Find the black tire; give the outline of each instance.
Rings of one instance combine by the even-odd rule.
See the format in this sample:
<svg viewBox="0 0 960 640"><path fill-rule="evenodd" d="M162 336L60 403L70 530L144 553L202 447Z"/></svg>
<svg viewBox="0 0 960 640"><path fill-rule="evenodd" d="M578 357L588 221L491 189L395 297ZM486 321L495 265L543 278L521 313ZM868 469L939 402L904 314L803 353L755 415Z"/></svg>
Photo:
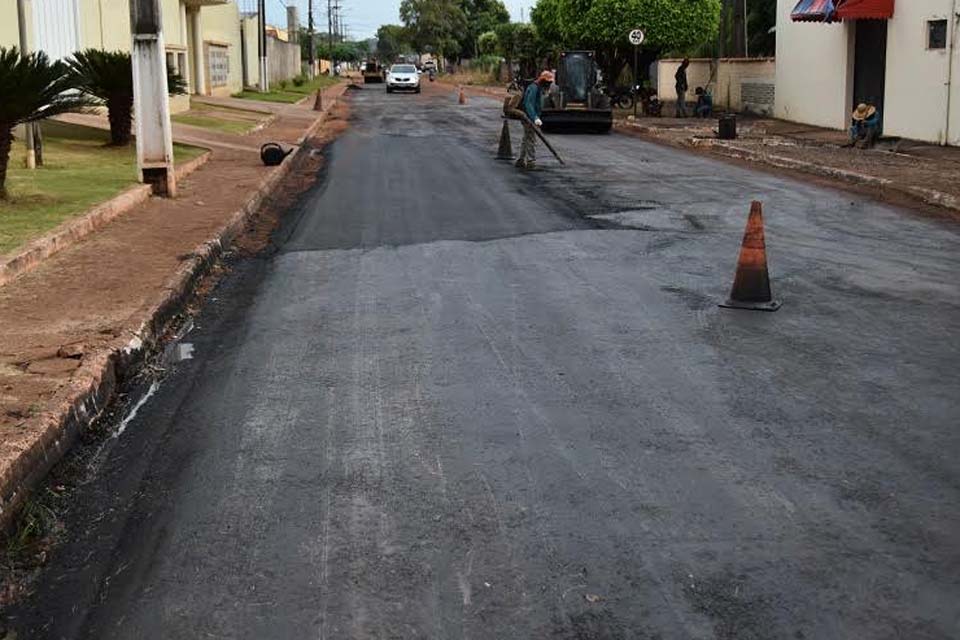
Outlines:
<svg viewBox="0 0 960 640"><path fill-rule="evenodd" d="M418 86L415 90L415 93L420 94L421 92L421 87Z"/></svg>
<svg viewBox="0 0 960 640"><path fill-rule="evenodd" d="M386 88L386 93L388 94L392 93L392 89L388 86Z"/></svg>
<svg viewBox="0 0 960 640"><path fill-rule="evenodd" d="M633 107L633 98L625 93L614 98L614 102L615 106L621 109L629 109Z"/></svg>

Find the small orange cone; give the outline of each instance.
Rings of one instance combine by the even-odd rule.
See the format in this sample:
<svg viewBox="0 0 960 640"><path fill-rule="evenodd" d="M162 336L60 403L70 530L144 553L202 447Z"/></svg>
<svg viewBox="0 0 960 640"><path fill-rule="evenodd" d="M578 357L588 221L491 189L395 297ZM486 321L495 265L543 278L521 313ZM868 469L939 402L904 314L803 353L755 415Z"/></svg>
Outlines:
<svg viewBox="0 0 960 640"><path fill-rule="evenodd" d="M460 86L459 89L458 100L458 104L462 105L466 104L466 99L464 91L462 86Z"/></svg>
<svg viewBox="0 0 960 640"><path fill-rule="evenodd" d="M772 299L766 256L762 208L762 203L753 200L743 239L733 286L728 300L719 306L729 308L769 311L775 311L781 306L780 302Z"/></svg>

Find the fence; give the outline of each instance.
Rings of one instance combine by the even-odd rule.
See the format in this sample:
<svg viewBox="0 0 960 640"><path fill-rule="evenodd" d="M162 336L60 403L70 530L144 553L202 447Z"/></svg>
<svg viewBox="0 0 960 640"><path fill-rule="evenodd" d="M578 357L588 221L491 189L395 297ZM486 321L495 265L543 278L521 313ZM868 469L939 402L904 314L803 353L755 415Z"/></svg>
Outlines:
<svg viewBox="0 0 960 640"><path fill-rule="evenodd" d="M268 36L267 41L268 71L268 79L271 87L275 86L279 81L291 79L301 73L301 50L299 44L287 42Z"/></svg>

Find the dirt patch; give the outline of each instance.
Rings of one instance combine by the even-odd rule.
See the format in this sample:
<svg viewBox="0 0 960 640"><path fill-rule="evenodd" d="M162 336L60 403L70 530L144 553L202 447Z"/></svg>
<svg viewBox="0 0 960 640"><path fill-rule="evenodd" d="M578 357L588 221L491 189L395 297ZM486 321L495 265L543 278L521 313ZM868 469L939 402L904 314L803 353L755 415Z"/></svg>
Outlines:
<svg viewBox="0 0 960 640"><path fill-rule="evenodd" d="M303 145L305 152L294 159L295 164L273 195L266 199L263 205L245 227L243 235L235 240L234 249L245 255L253 255L264 249L268 244L284 213L288 212L304 192L310 189L320 178L326 163L324 149L349 127L349 104L345 101L339 101L330 110L324 123L314 136L304 141Z"/></svg>

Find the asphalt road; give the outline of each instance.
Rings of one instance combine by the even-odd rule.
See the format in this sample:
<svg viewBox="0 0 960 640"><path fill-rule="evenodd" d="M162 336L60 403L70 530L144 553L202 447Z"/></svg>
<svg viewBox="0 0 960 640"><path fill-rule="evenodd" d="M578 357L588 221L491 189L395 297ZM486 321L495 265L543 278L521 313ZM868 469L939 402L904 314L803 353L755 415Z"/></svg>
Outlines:
<svg viewBox="0 0 960 640"><path fill-rule="evenodd" d="M960 248L958 228L846 194L613 135L554 137L567 167L541 156L541 172L523 173L493 159L500 123L496 101L476 98L458 107L452 94L385 95L379 86L354 93L351 129L334 144L326 178L291 212L274 253L241 262L217 289L186 340L195 348L130 420L67 517L68 542L55 553L32 598L12 614L22 638L172 638L943 639L960 637ZM772 282L784 308L772 314L719 309L729 287L750 200L764 201Z"/></svg>

